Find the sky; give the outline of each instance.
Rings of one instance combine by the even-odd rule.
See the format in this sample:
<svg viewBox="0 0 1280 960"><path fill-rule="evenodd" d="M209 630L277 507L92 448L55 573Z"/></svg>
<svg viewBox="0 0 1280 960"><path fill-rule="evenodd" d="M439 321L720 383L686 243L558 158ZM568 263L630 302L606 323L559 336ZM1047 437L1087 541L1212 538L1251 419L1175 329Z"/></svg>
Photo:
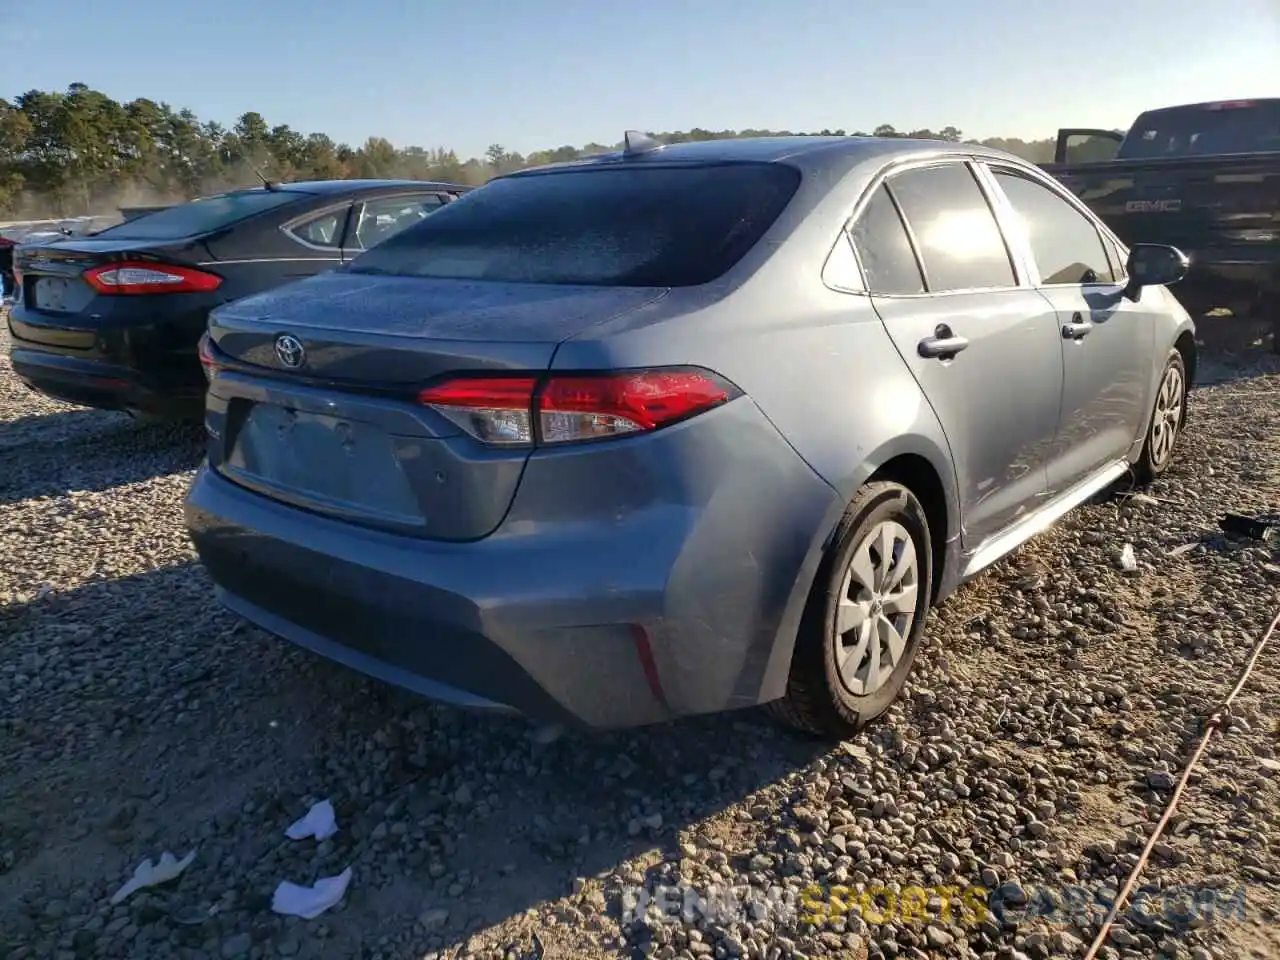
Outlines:
<svg viewBox="0 0 1280 960"><path fill-rule="evenodd" d="M380 135L398 146L451 147L464 157L480 155L493 143L515 152L620 140L625 129L762 128L795 130L958 127L968 136L1048 137L1060 126L1124 128L1145 108L1204 100L1280 95L1280 0L904 0L900 7L884 0L312 0L221 0L163 5L77 0L72 13L50 18L48 5L0 0L0 98L82 82L122 101L144 96L228 125L248 109L305 133L324 132L353 146Z"/></svg>

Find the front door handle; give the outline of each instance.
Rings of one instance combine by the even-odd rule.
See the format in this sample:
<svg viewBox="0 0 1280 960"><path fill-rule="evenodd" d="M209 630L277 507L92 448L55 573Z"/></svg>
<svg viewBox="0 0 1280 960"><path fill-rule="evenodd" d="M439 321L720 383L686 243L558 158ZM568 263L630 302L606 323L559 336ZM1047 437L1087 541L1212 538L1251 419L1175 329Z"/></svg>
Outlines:
<svg viewBox="0 0 1280 960"><path fill-rule="evenodd" d="M918 345L918 354L924 358L933 358L948 359L967 348L970 342L967 338L955 335L947 324L941 324L935 329L934 336L920 341Z"/></svg>
<svg viewBox="0 0 1280 960"><path fill-rule="evenodd" d="M1061 329L1062 338L1076 341L1080 341L1094 329L1094 323L1083 319L1082 315L1078 312L1072 315L1071 322L1064 324Z"/></svg>

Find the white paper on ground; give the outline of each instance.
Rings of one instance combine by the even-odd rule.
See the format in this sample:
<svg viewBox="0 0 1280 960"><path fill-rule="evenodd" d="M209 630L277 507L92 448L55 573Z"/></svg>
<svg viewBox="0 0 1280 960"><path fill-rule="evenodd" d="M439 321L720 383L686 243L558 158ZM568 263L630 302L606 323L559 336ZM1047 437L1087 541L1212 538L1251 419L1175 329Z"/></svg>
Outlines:
<svg viewBox="0 0 1280 960"><path fill-rule="evenodd" d="M336 833L338 828L334 809L330 801L326 799L312 805L307 814L295 822L287 829L286 834L290 839L297 840L312 837L318 840L324 840Z"/></svg>
<svg viewBox="0 0 1280 960"><path fill-rule="evenodd" d="M154 863L148 858L137 867L131 879L122 886L112 897L110 902L114 905L118 904L140 889L160 885L176 878L192 863L197 852L194 848L182 860L177 860L171 852L165 851L161 856L158 863Z"/></svg>
<svg viewBox="0 0 1280 960"><path fill-rule="evenodd" d="M274 894L272 908L274 912L309 919L317 917L342 900L353 872L349 867L338 876L320 879L311 887L303 887L284 880L279 884Z"/></svg>

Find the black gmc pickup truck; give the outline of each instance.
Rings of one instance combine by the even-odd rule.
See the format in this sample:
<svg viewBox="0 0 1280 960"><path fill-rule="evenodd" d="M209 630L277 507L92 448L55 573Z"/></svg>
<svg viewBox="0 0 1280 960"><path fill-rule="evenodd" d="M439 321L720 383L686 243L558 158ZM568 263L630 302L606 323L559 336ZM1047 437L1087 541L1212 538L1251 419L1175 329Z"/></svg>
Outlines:
<svg viewBox="0 0 1280 960"><path fill-rule="evenodd" d="M1174 290L1187 308L1197 314L1216 307L1229 307L1235 315L1250 314L1272 318L1280 352L1280 97L1173 106L1141 113L1128 132L1070 128L1059 130L1054 163L1042 167L1069 187L1128 244L1151 242L1175 245L1192 259L1191 272Z"/></svg>

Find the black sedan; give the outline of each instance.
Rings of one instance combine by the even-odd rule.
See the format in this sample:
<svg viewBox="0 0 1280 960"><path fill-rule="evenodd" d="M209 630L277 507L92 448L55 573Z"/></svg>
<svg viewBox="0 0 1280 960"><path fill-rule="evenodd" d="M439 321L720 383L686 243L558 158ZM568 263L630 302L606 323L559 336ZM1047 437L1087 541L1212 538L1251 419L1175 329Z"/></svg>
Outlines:
<svg viewBox="0 0 1280 960"><path fill-rule="evenodd" d="M15 244L14 240L0 233L0 299L9 297L14 286L13 275L13 255Z"/></svg>
<svg viewBox="0 0 1280 960"><path fill-rule="evenodd" d="M201 419L205 385L197 346L213 307L336 267L463 195L469 187L447 183L412 181L337 180L266 185L205 198L135 217L89 237L18 246L15 256L16 299L8 319L13 370L27 386L50 397L88 406L125 411L146 418Z"/></svg>

